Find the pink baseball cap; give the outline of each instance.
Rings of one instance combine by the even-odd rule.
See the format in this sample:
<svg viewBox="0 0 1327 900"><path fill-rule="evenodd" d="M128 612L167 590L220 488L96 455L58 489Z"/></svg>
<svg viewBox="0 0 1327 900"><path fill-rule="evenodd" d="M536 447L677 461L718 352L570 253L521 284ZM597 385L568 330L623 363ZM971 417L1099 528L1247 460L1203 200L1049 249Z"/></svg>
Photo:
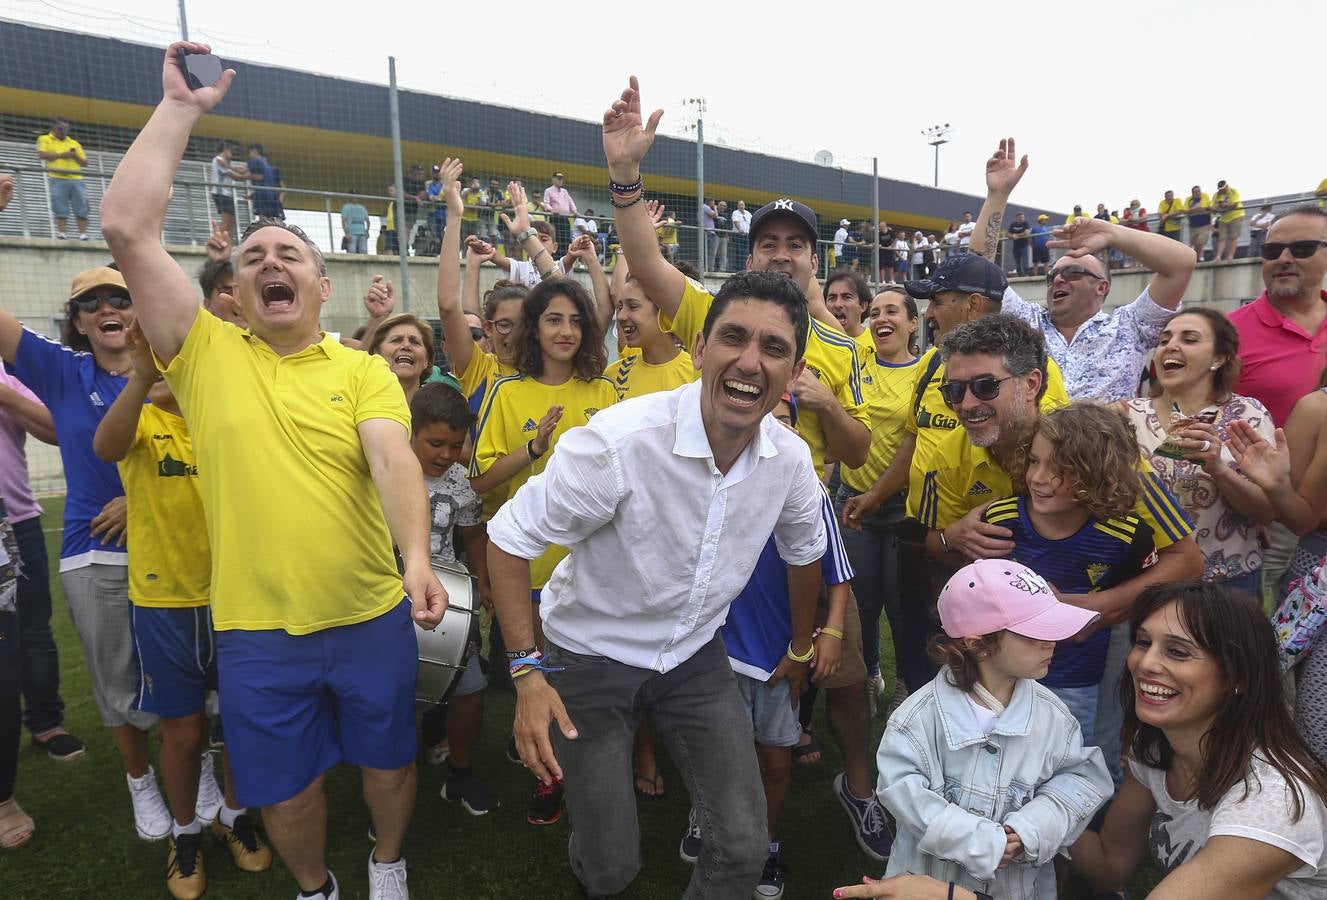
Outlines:
<svg viewBox="0 0 1327 900"><path fill-rule="evenodd" d="M1097 613L1060 602L1046 581L1032 569L1007 559L980 559L962 568L949 579L939 596L938 607L943 631L952 638L987 635L1005 630L1036 640L1055 641L1070 639L1098 618Z"/></svg>

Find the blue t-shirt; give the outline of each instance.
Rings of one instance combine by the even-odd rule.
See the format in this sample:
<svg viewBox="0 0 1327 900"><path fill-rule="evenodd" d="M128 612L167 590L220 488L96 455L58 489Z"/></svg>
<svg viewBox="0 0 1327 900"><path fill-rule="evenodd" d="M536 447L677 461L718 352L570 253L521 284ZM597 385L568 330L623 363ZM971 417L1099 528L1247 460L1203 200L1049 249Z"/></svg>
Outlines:
<svg viewBox="0 0 1327 900"><path fill-rule="evenodd" d="M1050 229L1046 226L1039 223L1031 227L1030 231L1035 249L1041 249L1045 248L1051 236Z"/></svg>
<svg viewBox="0 0 1327 900"><path fill-rule="evenodd" d="M348 235L355 236L367 236L369 228L369 215L366 208L358 202L348 202L342 208L341 215L345 220L345 230Z"/></svg>
<svg viewBox="0 0 1327 900"><path fill-rule="evenodd" d="M993 502L986 510L983 520L1011 529L1016 547L1010 558L1034 570L1063 594L1086 594L1114 587L1136 576L1156 560L1151 527L1135 515L1103 521L1091 518L1072 537L1056 540L1048 539L1037 533L1027 513L1026 498L1016 497ZM1048 674L1040 681L1050 687L1086 687L1098 684L1103 676L1110 635L1109 629L1100 628L1082 642L1064 641L1058 642Z"/></svg>
<svg viewBox="0 0 1327 900"><path fill-rule="evenodd" d="M772 535L764 547L746 587L733 601L721 633L734 671L763 681L769 678L785 654L792 636L790 597L786 565L779 555ZM830 498L822 489L822 516L826 525L827 547L821 561L823 582L830 587L849 581L856 576L847 557Z"/></svg>
<svg viewBox="0 0 1327 900"><path fill-rule="evenodd" d="M127 548L106 544L90 535L90 523L110 500L125 495L116 465L99 459L92 451L93 436L106 412L127 383L127 377L114 376L97 366L91 353L79 352L26 329L21 334L14 365L7 368L49 408L57 433L67 489L60 563L61 573L95 563L127 566Z"/></svg>
<svg viewBox="0 0 1327 900"><path fill-rule="evenodd" d="M445 223L447 216L447 209L443 192L443 181L430 180L425 188L426 197L435 204L432 210L432 217L440 224Z"/></svg>

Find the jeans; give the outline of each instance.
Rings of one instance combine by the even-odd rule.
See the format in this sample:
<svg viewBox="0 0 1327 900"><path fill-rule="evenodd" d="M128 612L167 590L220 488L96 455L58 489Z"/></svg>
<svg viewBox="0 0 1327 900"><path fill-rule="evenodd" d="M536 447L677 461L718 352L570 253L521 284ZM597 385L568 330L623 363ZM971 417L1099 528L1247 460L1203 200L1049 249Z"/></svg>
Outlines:
<svg viewBox="0 0 1327 900"><path fill-rule="evenodd" d="M715 253L714 266L714 271L719 272L725 272L730 271L728 257L728 252L730 239L728 233L718 233L717 238L717 249Z"/></svg>
<svg viewBox="0 0 1327 900"><path fill-rule="evenodd" d="M12 612L0 612L0 803L13 797L17 766L21 729L19 699L21 665L17 615Z"/></svg>
<svg viewBox="0 0 1327 900"><path fill-rule="evenodd" d="M1121 734L1124 716L1120 700L1119 685L1122 678L1127 677L1125 670L1130 647L1129 622L1122 622L1112 628L1105 669L1102 679L1097 688L1098 694L1094 736L1105 757L1105 761L1117 789L1122 784L1123 774L1121 759Z"/></svg>
<svg viewBox="0 0 1327 900"><path fill-rule="evenodd" d="M702 850L683 898L747 900L761 875L768 848L765 799L755 754L753 731L721 639L717 636L691 658L666 674L633 667L603 657L575 654L548 643L547 663L565 670L547 674L548 682L557 690L580 736L574 741L565 739L558 728L552 729L555 754L563 769L572 832L568 848L573 872L590 895L612 895L624 891L638 873L641 864L640 835L632 773L634 735L642 715L646 713L685 780L701 830Z"/></svg>
<svg viewBox="0 0 1327 900"><path fill-rule="evenodd" d="M63 724L64 703L60 694L60 674L58 653L51 628L52 602L49 580L49 569L41 516L12 525L24 565L18 584L17 609L23 703L25 724L32 734L42 734Z"/></svg>
<svg viewBox="0 0 1327 900"><path fill-rule="evenodd" d="M715 231L711 230L706 230L705 235L705 257L701 270L710 272L717 271L715 267L715 259L718 247L718 240Z"/></svg>
<svg viewBox="0 0 1327 900"><path fill-rule="evenodd" d="M741 271L745 269L749 252L749 235L746 233L734 233L732 238L734 270Z"/></svg>
<svg viewBox="0 0 1327 900"><path fill-rule="evenodd" d="M1257 259L1260 256L1261 248L1266 238L1267 230L1250 230L1250 240L1245 257Z"/></svg>
<svg viewBox="0 0 1327 900"><path fill-rule="evenodd" d="M869 675L880 675L880 616L884 611L890 624L891 638L901 630L898 576L898 544L894 526L904 515L903 493L885 503L863 522L861 532L847 527L842 530L843 544L856 575L853 588L858 604L862 630L863 656ZM846 485L840 485L835 497L835 511L841 522L844 504L858 492Z"/></svg>
<svg viewBox="0 0 1327 900"><path fill-rule="evenodd" d="M1084 746L1095 746L1095 725L1098 712L1099 686L1095 685L1079 687L1059 687L1046 685L1066 705L1079 724Z"/></svg>
<svg viewBox="0 0 1327 900"><path fill-rule="evenodd" d="M1028 274L1029 268L1029 246L1025 241L1021 247L1017 241L1011 243L1011 261L1015 268L1016 273L1021 276Z"/></svg>
<svg viewBox="0 0 1327 900"><path fill-rule="evenodd" d="M936 605L939 592L953 571L930 560L922 543L908 540L898 540L898 586L900 602L899 624L894 633L898 677L902 678L910 694L924 688L937 674L938 669L925 650L930 638L941 631Z"/></svg>
<svg viewBox="0 0 1327 900"><path fill-rule="evenodd" d="M85 220L89 218L89 208L84 181L80 179L50 178L48 182L52 212L55 218L63 223L69 216L72 209L75 218Z"/></svg>
<svg viewBox="0 0 1327 900"><path fill-rule="evenodd" d="M367 247L368 238L366 233L365 235L347 235L347 252L353 254L365 254L368 252Z"/></svg>

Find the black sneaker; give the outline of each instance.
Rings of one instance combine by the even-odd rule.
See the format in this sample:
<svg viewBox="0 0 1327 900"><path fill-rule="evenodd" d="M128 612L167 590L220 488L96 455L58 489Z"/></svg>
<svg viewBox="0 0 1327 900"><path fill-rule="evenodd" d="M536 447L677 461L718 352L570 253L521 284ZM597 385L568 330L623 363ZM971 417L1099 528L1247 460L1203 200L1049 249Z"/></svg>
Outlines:
<svg viewBox="0 0 1327 900"><path fill-rule="evenodd" d="M466 812L474 816L482 816L500 807L500 801L494 791L473 777L463 778L453 777L445 782L441 790L441 797L450 802L459 802Z"/></svg>
<svg viewBox="0 0 1327 900"><path fill-rule="evenodd" d="M558 822L562 815L563 785L560 779L550 783L538 782L527 806L527 820L533 825L549 825Z"/></svg>
<svg viewBox="0 0 1327 900"><path fill-rule="evenodd" d="M35 736L32 739L33 744L43 750L53 759L60 761L69 761L85 754L85 744L81 739L67 732L60 732L41 739Z"/></svg>
<svg viewBox="0 0 1327 900"><path fill-rule="evenodd" d="M524 765L517 749L516 739L513 733L509 739L506 749L506 755L508 760L515 765Z"/></svg>
<svg viewBox="0 0 1327 900"><path fill-rule="evenodd" d="M694 807L689 811L688 824L688 829L682 838L679 845L679 856L683 861L695 865L697 861L702 848L701 831Z"/></svg>
<svg viewBox="0 0 1327 900"><path fill-rule="evenodd" d="M761 900L780 900L784 893L784 880L782 869L781 853L777 851L769 854L763 869L762 874L752 897Z"/></svg>

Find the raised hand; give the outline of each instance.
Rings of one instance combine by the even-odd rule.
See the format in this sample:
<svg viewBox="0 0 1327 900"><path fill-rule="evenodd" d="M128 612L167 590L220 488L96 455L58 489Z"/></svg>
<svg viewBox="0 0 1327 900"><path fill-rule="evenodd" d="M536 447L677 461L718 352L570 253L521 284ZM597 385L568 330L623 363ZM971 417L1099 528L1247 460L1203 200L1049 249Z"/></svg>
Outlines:
<svg viewBox="0 0 1327 900"><path fill-rule="evenodd" d="M1092 218L1078 217L1069 224L1057 227L1052 230L1053 239L1046 244L1049 248L1066 250L1065 255L1074 258L1078 258L1103 252L1111 246L1114 229L1118 227L1105 220Z"/></svg>
<svg viewBox="0 0 1327 900"><path fill-rule="evenodd" d="M587 234L582 234L573 239L566 253L575 258L585 261L591 256L597 257L597 246L593 239Z"/></svg>
<svg viewBox="0 0 1327 900"><path fill-rule="evenodd" d="M1017 158L1014 137L1002 138L998 148L987 161L985 174L988 193L1004 195L1010 195L1028 169L1028 158L1025 154L1019 163L1014 163Z"/></svg>
<svg viewBox="0 0 1327 900"><path fill-rule="evenodd" d="M171 44L167 49L163 65L163 99L187 108L200 115L209 112L218 105L227 93L236 74L235 69L226 69L215 85L202 87L197 90L190 89L179 59L179 52L206 54L211 52L210 46L200 42L179 41Z"/></svg>
<svg viewBox="0 0 1327 900"><path fill-rule="evenodd" d="M461 193L459 180L463 170L463 165L460 158L449 158L444 159L441 171L444 195L447 207L448 215L459 218L464 212L464 203Z"/></svg>
<svg viewBox="0 0 1327 900"><path fill-rule="evenodd" d="M208 259L217 262L224 262L230 260L231 248L231 237L229 231L219 222L213 224L212 232L205 247Z"/></svg>
<svg viewBox="0 0 1327 900"><path fill-rule="evenodd" d="M390 279L385 279L383 275L379 274L374 276L363 301L364 307L370 318L381 321L391 315L395 306L394 286Z"/></svg>
<svg viewBox="0 0 1327 900"><path fill-rule="evenodd" d="M509 217L506 213L500 213L500 220L511 234L518 236L530 228L530 221L526 195L523 185L517 181L511 181L508 185L508 192L512 206L513 216Z"/></svg>
<svg viewBox="0 0 1327 900"><path fill-rule="evenodd" d="M477 265L494 260L496 253L496 248L476 236L472 235L465 240L465 254L467 267L472 264Z"/></svg>
<svg viewBox="0 0 1327 900"><path fill-rule="evenodd" d="M152 352L137 320L130 325L126 335L126 343L131 354L131 360L134 377L144 382L153 383L161 380L162 376L156 367Z"/></svg>
<svg viewBox="0 0 1327 900"><path fill-rule="evenodd" d="M656 228L664 221L665 217L666 208L663 203L656 200L647 200L645 203L646 211L650 218L651 224Z"/></svg>
<svg viewBox="0 0 1327 900"><path fill-rule="evenodd" d="M4 211L12 199L14 190L14 180L12 175L4 174L0 174L0 212Z"/></svg>
<svg viewBox="0 0 1327 900"><path fill-rule="evenodd" d="M639 177L640 164L654 141L658 125L663 115L663 109L656 109L646 122L642 116L638 79L633 74L629 81L629 85L603 115L603 145L611 179L622 183L633 182Z"/></svg>
<svg viewBox="0 0 1327 900"><path fill-rule="evenodd" d="M552 405L538 423L536 434L531 443L531 447L535 454L542 455L548 451L552 435L561 419L564 409L563 405Z"/></svg>
<svg viewBox="0 0 1327 900"><path fill-rule="evenodd" d="M1227 425L1227 446L1241 472L1256 485L1269 493L1290 488L1290 456L1284 431L1280 428L1275 429L1274 447L1245 420L1237 419Z"/></svg>

